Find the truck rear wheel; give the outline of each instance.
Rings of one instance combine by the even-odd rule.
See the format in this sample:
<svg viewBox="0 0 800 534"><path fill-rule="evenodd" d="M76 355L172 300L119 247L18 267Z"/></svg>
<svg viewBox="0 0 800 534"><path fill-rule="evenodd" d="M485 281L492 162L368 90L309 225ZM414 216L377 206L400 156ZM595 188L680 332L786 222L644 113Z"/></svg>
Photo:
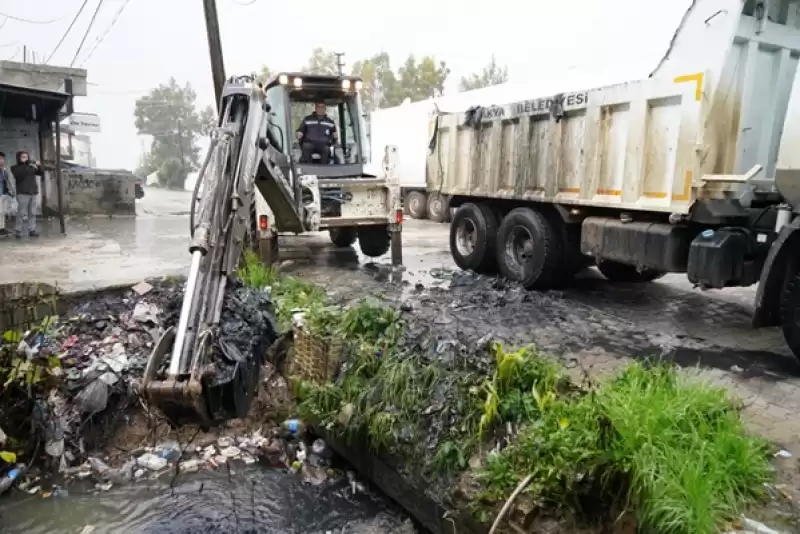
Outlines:
<svg viewBox="0 0 800 534"><path fill-rule="evenodd" d="M427 207L428 217L431 221L438 222L446 222L449 217L449 203L447 197L439 193L430 193L428 196Z"/></svg>
<svg viewBox="0 0 800 534"><path fill-rule="evenodd" d="M551 287L557 280L563 254L561 239L561 233L554 228L551 222L540 213L530 208L516 208L507 214L500 225L497 242L497 262L500 273L507 279L519 282L527 289L546 289Z"/></svg>
<svg viewBox="0 0 800 534"><path fill-rule="evenodd" d="M601 273L609 280L613 282L621 282L644 283L653 281L664 276L666 273L658 270L647 268L639 269L634 266L610 260L598 260L597 265Z"/></svg>
<svg viewBox="0 0 800 534"><path fill-rule="evenodd" d="M405 204L407 208L407 212L413 219L425 219L427 214L427 199L425 193L417 191L411 191L406 197Z"/></svg>
<svg viewBox="0 0 800 534"><path fill-rule="evenodd" d="M356 229L351 227L346 227L344 228L333 228L329 229L329 236L333 244L339 247L349 247L354 244L358 236Z"/></svg>
<svg viewBox="0 0 800 534"><path fill-rule="evenodd" d="M373 257L380 257L387 253L390 247L390 236L387 226L366 226L358 229L358 238L360 249L366 256Z"/></svg>
<svg viewBox="0 0 800 534"><path fill-rule="evenodd" d="M785 340L789 348L796 357L800 359L800 275L796 275L789 283L784 290L781 299L781 326Z"/></svg>
<svg viewBox="0 0 800 534"><path fill-rule="evenodd" d="M454 216L450 228L450 251L456 265L463 270L471 270L486 274L496 272L496 249L498 225L496 215L486 204L478 204L468 203L459 207Z"/></svg>

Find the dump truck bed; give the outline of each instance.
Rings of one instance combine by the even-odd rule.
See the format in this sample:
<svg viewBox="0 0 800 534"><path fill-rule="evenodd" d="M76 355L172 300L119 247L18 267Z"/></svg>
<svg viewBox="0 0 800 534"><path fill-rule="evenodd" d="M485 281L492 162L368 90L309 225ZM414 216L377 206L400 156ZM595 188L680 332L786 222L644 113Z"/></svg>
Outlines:
<svg viewBox="0 0 800 534"><path fill-rule="evenodd" d="M442 113L437 118L435 145L427 160L427 189L455 196L499 198L686 214L697 198L729 198L738 194L743 183L754 176L773 180L783 126L800 53L797 26L797 3L784 1L767 2L766 13L749 10L750 3L737 0L698 0L689 8L665 56L648 79L603 87L574 90L558 94L533 95L527 100L480 109L481 116L471 113Z"/></svg>

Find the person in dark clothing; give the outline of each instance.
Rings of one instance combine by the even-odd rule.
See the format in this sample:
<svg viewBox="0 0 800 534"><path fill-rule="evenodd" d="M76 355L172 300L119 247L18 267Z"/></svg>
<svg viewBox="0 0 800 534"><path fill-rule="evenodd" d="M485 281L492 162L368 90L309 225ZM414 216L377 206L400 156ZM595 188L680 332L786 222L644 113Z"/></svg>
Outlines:
<svg viewBox="0 0 800 534"><path fill-rule="evenodd" d="M16 221L16 237L21 238L26 236L37 237L35 212L34 214L35 202L39 192L38 178L44 175L40 162L31 164L28 152L17 152L17 164L10 168L15 181L18 210Z"/></svg>
<svg viewBox="0 0 800 534"><path fill-rule="evenodd" d="M318 154L320 157L319 164L328 164L330 157L330 147L338 139L338 134L335 123L326 113L326 106L324 102L316 102L314 113L305 117L296 131L296 137L301 143L302 152L301 163L311 163L313 154Z"/></svg>

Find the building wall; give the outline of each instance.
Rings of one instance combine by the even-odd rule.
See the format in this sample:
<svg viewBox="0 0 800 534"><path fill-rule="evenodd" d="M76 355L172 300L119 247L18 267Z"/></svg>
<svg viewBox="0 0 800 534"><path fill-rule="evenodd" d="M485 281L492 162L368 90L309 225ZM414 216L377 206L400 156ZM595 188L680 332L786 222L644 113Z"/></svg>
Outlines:
<svg viewBox="0 0 800 534"><path fill-rule="evenodd" d="M135 177L131 172L122 170L115 170L93 169L85 172L72 171L63 173L63 180L65 185L64 200L67 215L135 215Z"/></svg>

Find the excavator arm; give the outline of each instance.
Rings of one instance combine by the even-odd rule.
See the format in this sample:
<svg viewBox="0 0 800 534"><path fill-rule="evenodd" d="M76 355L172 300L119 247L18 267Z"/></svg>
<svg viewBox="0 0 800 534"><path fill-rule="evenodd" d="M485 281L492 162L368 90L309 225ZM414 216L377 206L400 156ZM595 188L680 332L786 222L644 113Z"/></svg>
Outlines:
<svg viewBox="0 0 800 534"><path fill-rule="evenodd" d="M251 207L254 202L255 176L268 142L266 136L269 109L263 87L250 77L230 78L223 88L219 120L211 135L211 143L199 174L192 201L190 254L191 262L178 324L165 332L154 349L147 364L141 386L143 394L149 403L156 406L176 425L192 422L208 427L222 420L245 417L255 391L262 362L237 366L234 375L221 382L211 376L217 369L213 361L213 346L219 335L224 296L229 283L235 275L253 223Z"/></svg>

